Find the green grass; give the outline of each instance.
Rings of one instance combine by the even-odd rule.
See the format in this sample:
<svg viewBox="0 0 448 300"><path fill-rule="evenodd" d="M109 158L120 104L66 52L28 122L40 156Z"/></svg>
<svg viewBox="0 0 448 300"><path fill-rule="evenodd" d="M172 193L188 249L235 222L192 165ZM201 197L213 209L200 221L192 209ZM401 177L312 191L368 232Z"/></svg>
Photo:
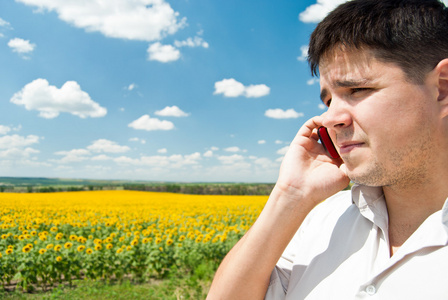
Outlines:
<svg viewBox="0 0 448 300"><path fill-rule="evenodd" d="M108 283L101 281L94 281L88 280L75 282L75 287L71 288L67 286L62 285L47 292L23 293L19 291L9 292L0 292L0 299L53 299L76 300L81 299L85 300L108 299L146 299L176 300L183 299L205 299L208 291L211 280L195 280L190 277L185 279L166 279L140 284L132 283L128 280L121 283Z"/></svg>
<svg viewBox="0 0 448 300"><path fill-rule="evenodd" d="M201 300L205 299L211 283L212 279L217 267L217 263L209 261L201 264L194 270L189 272L183 271L172 272L167 278L161 279L152 279L143 283L135 283L125 279L122 283L114 282L112 283L101 280L94 281L90 280L80 280L74 282L74 287L69 287L66 285L60 285L47 292L37 291L30 293L22 292L18 290L12 291L0 291L0 299L19 300L38 299L85 300L108 299L116 299L121 300L130 299L137 300L141 299L150 300Z"/></svg>

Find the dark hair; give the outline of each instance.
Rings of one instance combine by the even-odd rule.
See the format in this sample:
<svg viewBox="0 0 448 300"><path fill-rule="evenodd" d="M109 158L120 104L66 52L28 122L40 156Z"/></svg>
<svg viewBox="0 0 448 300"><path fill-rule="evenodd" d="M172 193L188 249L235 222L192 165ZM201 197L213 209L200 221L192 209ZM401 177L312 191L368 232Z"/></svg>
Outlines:
<svg viewBox="0 0 448 300"><path fill-rule="evenodd" d="M446 7L440 2L436 0L353 0L340 5L319 23L311 35L308 56L308 60L312 74L317 76L319 64L322 57L341 46L345 49L361 49L372 50L375 58L383 62L394 63L402 68L410 81L417 83L422 83L426 75L430 71L442 60L448 57L448 15Z"/></svg>

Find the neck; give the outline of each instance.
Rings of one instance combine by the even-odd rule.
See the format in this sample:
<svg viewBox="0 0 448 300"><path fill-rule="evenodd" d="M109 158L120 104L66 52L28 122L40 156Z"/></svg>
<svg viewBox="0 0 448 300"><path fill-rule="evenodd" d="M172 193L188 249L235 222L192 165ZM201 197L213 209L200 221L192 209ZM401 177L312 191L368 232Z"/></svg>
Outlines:
<svg viewBox="0 0 448 300"><path fill-rule="evenodd" d="M446 183L448 179L444 176L442 181L440 177L435 181L429 181L424 183L406 187L392 186L384 186L383 190L387 205L389 220L389 236L391 255L410 237L427 218L435 212L440 210L448 196L448 187Z"/></svg>

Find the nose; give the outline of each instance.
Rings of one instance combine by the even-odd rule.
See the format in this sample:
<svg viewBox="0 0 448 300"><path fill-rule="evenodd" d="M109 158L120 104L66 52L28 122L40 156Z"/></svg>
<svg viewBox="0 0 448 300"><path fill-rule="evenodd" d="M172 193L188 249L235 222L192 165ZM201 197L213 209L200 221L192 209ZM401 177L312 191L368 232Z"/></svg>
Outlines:
<svg viewBox="0 0 448 300"><path fill-rule="evenodd" d="M333 97L330 105L327 111L323 116L323 120L322 122L323 126L327 127L328 129L339 130L352 124L352 119L348 105L343 100Z"/></svg>

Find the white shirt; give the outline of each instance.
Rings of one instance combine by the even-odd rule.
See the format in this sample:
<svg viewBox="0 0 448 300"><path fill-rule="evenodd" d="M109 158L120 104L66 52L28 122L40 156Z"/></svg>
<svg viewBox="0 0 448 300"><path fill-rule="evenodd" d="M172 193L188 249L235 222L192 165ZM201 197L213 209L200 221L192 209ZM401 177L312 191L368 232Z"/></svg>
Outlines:
<svg viewBox="0 0 448 300"><path fill-rule="evenodd" d="M448 199L445 203L443 209L429 216L410 238L390 257L388 234L388 215L382 189L355 185L351 191L344 191L339 193L320 204L309 214L286 249L272 273L271 280L265 299L270 300L284 299L288 300L309 299L323 300L328 299L404 299L409 300L416 299L429 300L448 299L448 225Z"/></svg>

